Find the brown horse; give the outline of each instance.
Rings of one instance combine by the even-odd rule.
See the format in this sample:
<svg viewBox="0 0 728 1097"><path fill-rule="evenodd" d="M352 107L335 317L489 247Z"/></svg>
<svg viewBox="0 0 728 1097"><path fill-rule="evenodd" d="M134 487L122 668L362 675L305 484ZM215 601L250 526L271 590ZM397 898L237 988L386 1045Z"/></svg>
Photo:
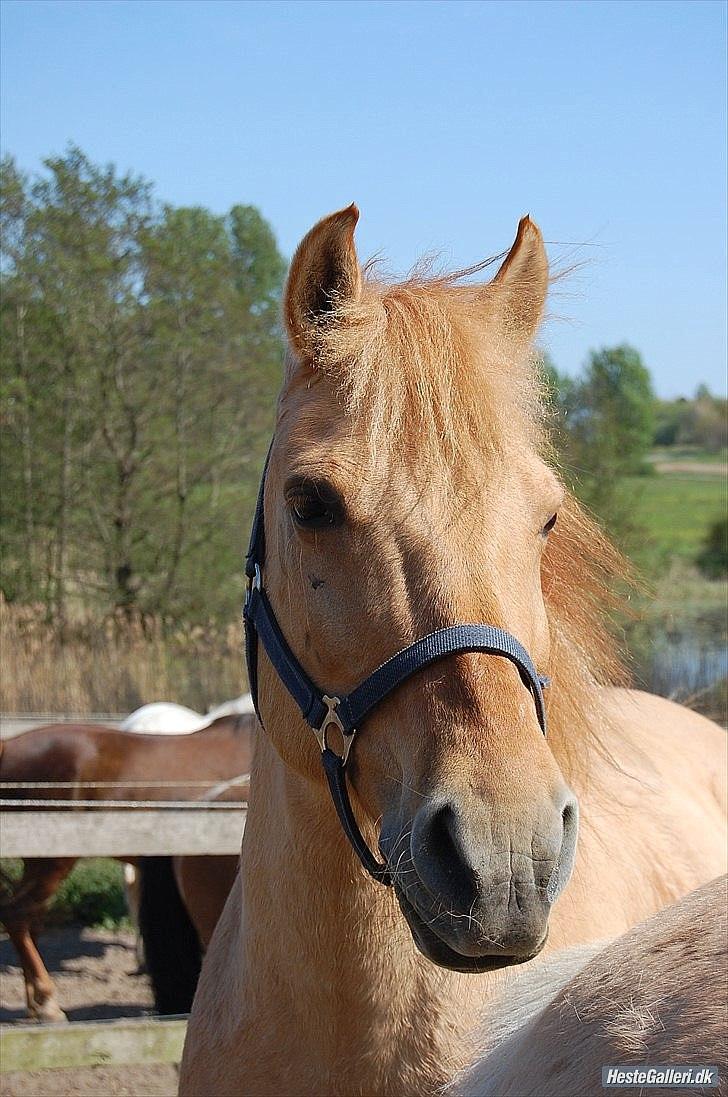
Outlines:
<svg viewBox="0 0 728 1097"><path fill-rule="evenodd" d="M189 1025L180 1079L182 1095L433 1095L465 1062L467 1035L505 975L499 969L545 947L554 948L615 936L723 870L725 733L713 723L663 699L612 687L620 673L607 627L605 583L620 568L616 556L567 493L545 460L538 378L528 355L548 292L547 260L539 229L526 217L495 279L485 284L416 276L399 285L381 284L360 269L353 240L358 211L352 206L321 221L300 244L292 263L283 305L290 348L264 492L266 556L261 578L283 634L308 677L339 698L394 653L435 629L459 622L486 622L514 634L550 681L547 739L520 676L507 659L463 653L433 664L393 690L359 729L348 767L354 810L369 846L387 856L395 887L384 887L363 872L332 807L317 741L262 647L258 658L260 708L241 868L205 958ZM581 804L581 830L571 884L566 888L574 837L574 810L562 814L575 793Z"/></svg>
<svg viewBox="0 0 728 1097"><path fill-rule="evenodd" d="M138 859L139 900L138 913L145 968L151 985L156 1011L163 1015L189 1013L199 977L201 961L222 911L239 867L239 856L185 856L173 857L146 857Z"/></svg>
<svg viewBox="0 0 728 1097"><path fill-rule="evenodd" d="M251 732L253 715L225 716L204 729L186 736L135 734L94 725L60 724L36 728L4 742L0 762L0 799L129 800L190 800L202 798L204 788L249 772L251 759ZM22 878L15 883L3 875L3 893L0 897L0 917L18 954L24 972L28 1015L35 1020L62 1020L66 1018L56 1000L53 983L42 960L34 938L38 921L55 893L76 862L76 858L35 858L25 861ZM59 782L61 787L33 787L33 782ZM13 789L20 782L29 787Z"/></svg>
<svg viewBox="0 0 728 1097"><path fill-rule="evenodd" d="M446 1091L448 1097L551 1097L600 1092L602 1065L618 1065L627 1069L646 1064L709 1064L720 1069L720 1085L704 1092L728 1095L726 968L728 961L727 878L723 875L639 925L591 957L588 949L565 950L518 976L493 1006L493 1013L476 1039L479 1049L473 1063ZM620 1092L633 1094L645 1092L638 1084ZM667 1084L659 1093L686 1092Z"/></svg>
<svg viewBox="0 0 728 1097"><path fill-rule="evenodd" d="M239 868L239 856L184 855L171 858L142 858L138 865L140 887L139 926L144 948L145 964L151 984L157 1012L161 1014L186 1013L190 1010L199 975L201 959L209 944ZM247 803L249 792L248 782L237 782L216 788L202 798L220 802Z"/></svg>

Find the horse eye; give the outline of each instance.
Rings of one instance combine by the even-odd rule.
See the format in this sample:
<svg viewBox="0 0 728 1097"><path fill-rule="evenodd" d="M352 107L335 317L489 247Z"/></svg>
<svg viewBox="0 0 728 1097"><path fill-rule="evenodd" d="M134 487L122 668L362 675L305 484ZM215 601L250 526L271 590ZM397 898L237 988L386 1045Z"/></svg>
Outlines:
<svg viewBox="0 0 728 1097"><path fill-rule="evenodd" d="M556 524L558 515L554 514L548 521L544 526L541 532L542 536L546 537L553 529Z"/></svg>
<svg viewBox="0 0 728 1097"><path fill-rule="evenodd" d="M299 525L308 528L321 528L334 524L334 515L323 501L311 498L306 498L292 503L292 511L294 519Z"/></svg>
<svg viewBox="0 0 728 1097"><path fill-rule="evenodd" d="M331 492L311 484L302 491L300 487L289 495L289 503L294 521L302 529L323 529L335 527L342 522L342 512L340 504Z"/></svg>

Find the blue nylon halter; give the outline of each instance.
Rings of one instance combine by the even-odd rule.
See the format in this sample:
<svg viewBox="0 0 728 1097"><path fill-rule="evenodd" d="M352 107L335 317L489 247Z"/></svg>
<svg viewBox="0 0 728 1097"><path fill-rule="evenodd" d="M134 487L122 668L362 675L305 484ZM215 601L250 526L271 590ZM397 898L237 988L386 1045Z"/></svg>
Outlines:
<svg viewBox="0 0 728 1097"><path fill-rule="evenodd" d="M539 676L526 649L506 630L484 624L459 624L439 629L420 638L388 659L348 694L340 697L327 695L313 682L291 650L279 626L262 582L262 570L265 558L264 493L268 463L267 459L260 486L245 567L248 585L243 613L249 683L256 714L261 721L258 705L258 644L260 640L276 672L298 706L304 719L314 731L321 750L323 765L334 804L342 826L361 862L373 878L386 885L393 883L387 865L376 860L361 834L350 803L345 773L349 752L357 730L376 706L412 675L449 655L475 652L507 658L516 666L523 684L531 692L542 733L546 735L546 716L542 689L550 682L547 677ZM342 754L338 755L327 745L327 728L336 726L343 740Z"/></svg>

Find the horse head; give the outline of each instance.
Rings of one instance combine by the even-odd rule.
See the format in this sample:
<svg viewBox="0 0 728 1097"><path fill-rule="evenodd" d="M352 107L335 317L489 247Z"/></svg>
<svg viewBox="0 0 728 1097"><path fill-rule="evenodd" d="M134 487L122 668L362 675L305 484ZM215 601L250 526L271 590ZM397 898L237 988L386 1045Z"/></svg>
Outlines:
<svg viewBox="0 0 728 1097"><path fill-rule="evenodd" d="M517 638L541 673L548 673L552 640L544 590L543 552L565 496L561 484L542 456L530 347L544 310L549 268L540 231L527 216L519 224L516 240L493 278L485 284L416 275L398 284L380 284L361 268L353 242L358 211L352 206L322 220L305 237L294 256L283 303L289 347L265 489L266 589L287 642L312 681L343 697L386 659L421 637L460 622L486 623ZM421 951L439 965L462 971L482 971L527 960L543 948L552 905L569 879L576 849L577 807L518 669L509 659L458 651L417 671L378 704L358 732L348 769L358 817L386 860L403 914ZM270 732L282 760L311 782L323 782L316 740L283 690L270 662L260 658L261 715L275 705L291 718L272 722Z"/></svg>

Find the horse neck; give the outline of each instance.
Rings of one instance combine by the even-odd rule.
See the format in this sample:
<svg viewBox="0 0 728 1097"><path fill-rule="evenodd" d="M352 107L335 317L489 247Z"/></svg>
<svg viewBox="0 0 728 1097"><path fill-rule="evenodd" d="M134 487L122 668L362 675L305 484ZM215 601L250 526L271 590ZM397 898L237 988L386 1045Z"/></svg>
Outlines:
<svg viewBox="0 0 728 1097"><path fill-rule="evenodd" d="M449 1057L449 1045L466 1018L467 997L482 1003L483 981L448 973L425 960L416 950L392 890L374 882L361 869L342 832L325 786L306 780L284 764L263 732L256 744L242 861L243 897L242 941L246 988L258 993L258 1010L275 1012L276 1039L281 1038L280 1024L291 1026L293 1052L319 1064L329 1064L333 1077L341 1077L342 1063L357 1063L357 1079L364 1092L386 1092L394 1072L402 1080L409 1070L423 1093L423 1063L433 1062L433 1092Z"/></svg>

